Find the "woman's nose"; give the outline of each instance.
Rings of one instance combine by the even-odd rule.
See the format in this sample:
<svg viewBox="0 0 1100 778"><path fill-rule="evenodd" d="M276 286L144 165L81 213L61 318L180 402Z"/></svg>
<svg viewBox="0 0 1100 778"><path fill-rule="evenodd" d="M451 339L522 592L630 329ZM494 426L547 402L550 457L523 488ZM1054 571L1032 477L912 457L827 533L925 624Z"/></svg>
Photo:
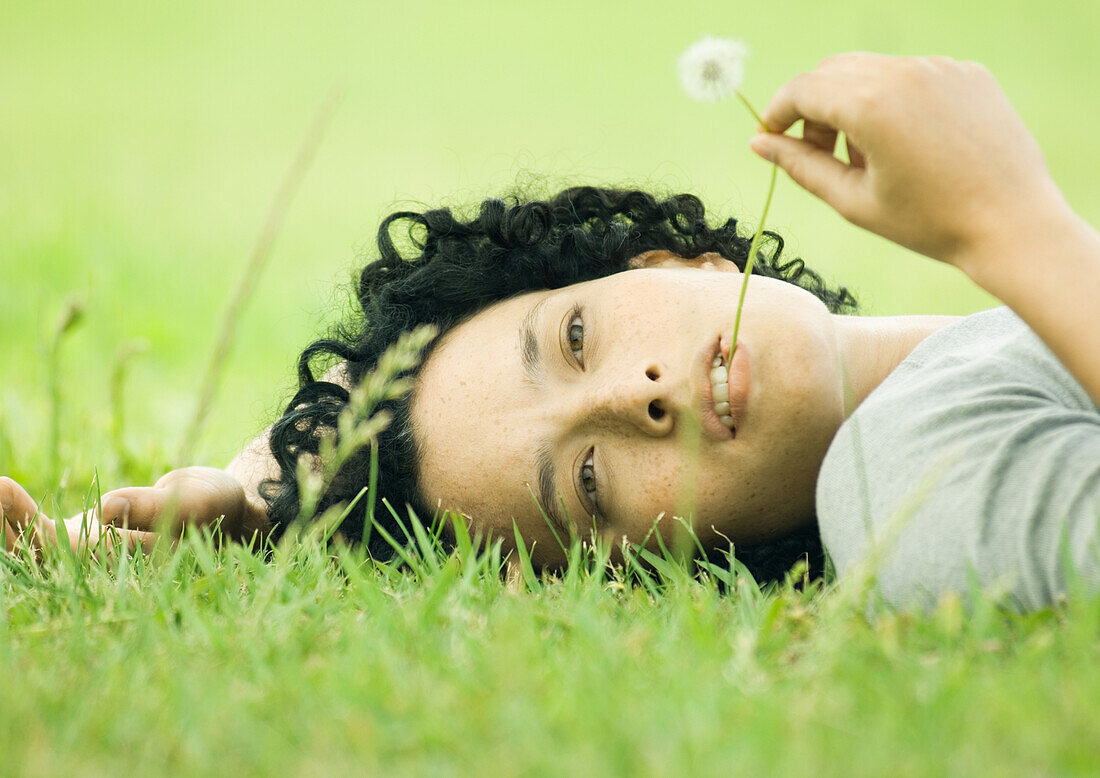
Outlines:
<svg viewBox="0 0 1100 778"><path fill-rule="evenodd" d="M650 435L661 436L669 434L674 429L676 412L673 402L668 372L658 361L645 361L620 375L610 377L606 383L594 389L586 400L588 414L598 422L627 423Z"/></svg>

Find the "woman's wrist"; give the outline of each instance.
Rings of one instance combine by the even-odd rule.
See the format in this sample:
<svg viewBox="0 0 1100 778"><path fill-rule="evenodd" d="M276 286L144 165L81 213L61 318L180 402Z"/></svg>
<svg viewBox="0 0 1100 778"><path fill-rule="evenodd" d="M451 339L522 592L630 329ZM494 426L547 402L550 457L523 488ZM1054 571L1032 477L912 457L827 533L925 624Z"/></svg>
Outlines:
<svg viewBox="0 0 1100 778"><path fill-rule="evenodd" d="M1025 238L1007 231L1005 240L988 242L987 249L966 258L966 263L960 266L973 280L1007 305L1038 335L1090 396L1100 406L1100 336L1100 308L1096 303L1100 298L1100 233L1066 206L1061 212L1055 211L1045 215L1030 214Z"/></svg>
<svg viewBox="0 0 1100 778"><path fill-rule="evenodd" d="M1002 211L992 214L986 226L948 261L979 286L1002 300L1032 290L1038 275L1047 273L1051 262L1056 262L1059 255L1079 253L1077 248L1096 234L1069 206L1056 190L1042 205L1032 206L1017 213Z"/></svg>

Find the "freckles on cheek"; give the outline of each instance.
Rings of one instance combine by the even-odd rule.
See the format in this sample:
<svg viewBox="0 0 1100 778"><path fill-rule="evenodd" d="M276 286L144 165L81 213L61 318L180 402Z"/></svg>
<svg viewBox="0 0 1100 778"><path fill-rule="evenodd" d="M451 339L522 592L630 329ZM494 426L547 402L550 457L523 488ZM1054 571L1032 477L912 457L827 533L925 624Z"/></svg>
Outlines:
<svg viewBox="0 0 1100 778"><path fill-rule="evenodd" d="M656 454L649 454L633 460L627 469L624 494L628 495L625 507L641 514L638 518L652 520L661 512L674 512L684 495L681 482L682 473L685 469L681 460L677 458L671 460Z"/></svg>

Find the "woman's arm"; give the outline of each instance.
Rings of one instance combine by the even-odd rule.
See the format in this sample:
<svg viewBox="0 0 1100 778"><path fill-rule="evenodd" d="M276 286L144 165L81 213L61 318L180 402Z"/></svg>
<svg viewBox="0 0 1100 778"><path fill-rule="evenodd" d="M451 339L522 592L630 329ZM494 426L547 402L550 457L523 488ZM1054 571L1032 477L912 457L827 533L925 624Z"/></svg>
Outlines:
<svg viewBox="0 0 1100 778"><path fill-rule="evenodd" d="M1089 394L1095 404L1100 406L1100 234L1072 212L1047 217L1037 225L1029 243L1004 248L992 256L970 259L974 270L967 273L974 281L1011 307L1045 343Z"/></svg>
<svg viewBox="0 0 1100 778"><path fill-rule="evenodd" d="M769 131L752 139L753 151L781 166L797 182L855 224L927 256L954 265L1013 309L1041 338L1100 406L1100 235L1073 212L1051 178L1040 149L990 73L980 65L939 57L905 58L854 52L825 59L815 70L797 77L779 89L762 115ZM838 130L846 135L850 165L833 156ZM798 120L805 120L802 139L781 135Z"/></svg>

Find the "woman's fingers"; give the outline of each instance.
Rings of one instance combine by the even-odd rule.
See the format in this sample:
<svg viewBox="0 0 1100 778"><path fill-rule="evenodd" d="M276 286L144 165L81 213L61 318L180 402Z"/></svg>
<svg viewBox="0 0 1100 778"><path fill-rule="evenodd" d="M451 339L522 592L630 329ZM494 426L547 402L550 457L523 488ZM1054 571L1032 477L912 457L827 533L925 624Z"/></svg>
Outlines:
<svg viewBox="0 0 1100 778"><path fill-rule="evenodd" d="M106 525L100 525L97 529L98 535L94 541L89 538L89 542L95 542L99 550L114 553L120 545L125 545L126 549L132 553L140 550L145 553L151 553L161 537L158 533L117 527Z"/></svg>
<svg viewBox="0 0 1100 778"><path fill-rule="evenodd" d="M15 527L23 528L38 512L38 506L26 491L19 484L9 477L0 477L0 511L2 511L5 522Z"/></svg>
<svg viewBox="0 0 1100 778"><path fill-rule="evenodd" d="M178 533L185 524L205 525L224 519L223 530L230 534L239 529L246 511L244 492L239 483L223 470L203 467L189 467L172 471L160 478L153 487L132 487L115 490L103 496L101 522L144 531L163 529Z"/></svg>
<svg viewBox="0 0 1100 778"><path fill-rule="evenodd" d="M123 546L132 551L140 549L148 552L157 543L160 530L176 536L186 524L201 526L221 521L220 530L227 536L247 540L268 529L266 514L262 508L252 509L239 482L225 471L213 468L193 467L175 470L165 475L152 487L133 487L114 490L103 495L96 510L65 520L63 526L38 513L38 507L25 490L10 478L0 478L0 523L4 528L5 547L11 551L32 521L35 528L30 541L36 549L56 540L59 529L63 529L75 551L92 546L99 553L105 549L108 553Z"/></svg>
<svg viewBox="0 0 1100 778"><path fill-rule="evenodd" d="M820 123L807 120L804 123L802 139L832 155L837 157L838 150L837 143L839 133L837 129ZM865 157L848 136L844 136L844 145L847 151L848 163L853 167L862 168L866 167Z"/></svg>
<svg viewBox="0 0 1100 778"><path fill-rule="evenodd" d="M770 131L752 139L753 151L783 166L792 179L837 209L847 220L920 253L961 267L992 261L1002 253L999 248L1025 237L1030 214L1039 208L1055 211L1065 206L1037 145L989 71L976 64L940 57L893 57L864 53L833 56L781 86L761 115ZM832 156L833 132L844 132L850 160L848 166ZM780 134L800 120L804 122L803 140Z"/></svg>
<svg viewBox="0 0 1100 778"><path fill-rule="evenodd" d="M163 531L178 534L185 524L205 524L213 522L225 515L224 506L219 506L204 493L195 494L177 485L148 487L129 487L115 490L102 497L101 524L145 532Z"/></svg>
<svg viewBox="0 0 1100 778"><path fill-rule="evenodd" d="M64 520L65 529L74 550L91 548L97 556L114 554L123 546L130 552L142 551L150 553L160 537L157 533L104 525L97 521L93 511Z"/></svg>
<svg viewBox="0 0 1100 778"><path fill-rule="evenodd" d="M14 551L18 538L18 537L7 521L3 521L3 525L5 537L5 550L9 552Z"/></svg>
<svg viewBox="0 0 1100 778"><path fill-rule="evenodd" d="M4 477L0 479L0 522L3 526L5 537L5 549L10 552L14 550L22 524L17 518L24 511L16 509L16 489L23 491L12 479Z"/></svg>
<svg viewBox="0 0 1100 778"><path fill-rule="evenodd" d="M38 547L56 537L53 522L39 512L39 507L22 486L9 477L0 477L0 512L4 529L6 550L12 551L25 531L33 525L34 534L31 540L33 546Z"/></svg>
<svg viewBox="0 0 1100 778"><path fill-rule="evenodd" d="M58 542L58 523L39 511L39 507L26 490L11 478L0 478L0 509L3 521L6 551L14 551L22 538L35 551ZM87 543L93 543L98 537L99 525L90 514L86 520L81 517L65 520L64 524L70 547L75 551ZM87 530L82 529L82 521L87 521Z"/></svg>
<svg viewBox="0 0 1100 778"><path fill-rule="evenodd" d="M845 143L849 160L849 164L853 167L862 169L866 169L866 160L863 154L847 136L845 136Z"/></svg>
<svg viewBox="0 0 1100 778"><path fill-rule="evenodd" d="M111 491L102 497L101 502L102 513L99 518L102 524L146 531L157 529L163 518L170 519L173 528L179 525L178 517L180 506L178 495L172 494L167 489L154 487L128 487Z"/></svg>
<svg viewBox="0 0 1100 778"><path fill-rule="evenodd" d="M73 551L91 547L96 554L116 552L123 545L131 552L142 550L149 553L159 539L156 533L122 528L104 528L91 512L60 521L54 521L40 512L39 507L23 487L10 478L0 476L0 520L4 531L5 549L10 552L15 550L21 538L26 536L29 530L34 533L25 540L36 550L57 542L60 524L64 523L64 532Z"/></svg>
<svg viewBox="0 0 1100 778"><path fill-rule="evenodd" d="M837 143L838 133L836 129L824 124L810 121L805 121L803 129L803 140L808 142L830 154L835 154L836 147Z"/></svg>
<svg viewBox="0 0 1100 778"><path fill-rule="evenodd" d="M798 184L830 205L849 220L858 221L860 216L861 192L860 186L866 171L845 164L835 157L831 151L826 151L811 143L784 135L761 134L751 139L750 146L755 153L767 160L778 164Z"/></svg>
<svg viewBox="0 0 1100 778"><path fill-rule="evenodd" d="M848 99L857 97L859 84L866 80L859 69L874 66L878 60L888 59L881 55L857 52L826 57L813 71L800 74L783 85L772 98L760 115L771 132L782 133L800 120L837 129L844 129L844 121L849 110Z"/></svg>

